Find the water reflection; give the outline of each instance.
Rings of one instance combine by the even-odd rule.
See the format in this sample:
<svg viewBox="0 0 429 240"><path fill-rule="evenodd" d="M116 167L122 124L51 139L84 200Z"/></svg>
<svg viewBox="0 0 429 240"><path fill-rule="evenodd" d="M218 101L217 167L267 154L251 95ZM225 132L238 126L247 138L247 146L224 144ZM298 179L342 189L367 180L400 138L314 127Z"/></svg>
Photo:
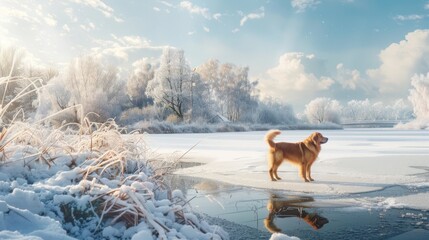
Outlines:
<svg viewBox="0 0 429 240"><path fill-rule="evenodd" d="M328 219L322 216L315 212L309 212L303 209L308 208L308 202L314 202L314 199L311 197L279 197L275 195L272 195L267 203L268 216L264 219L264 223L265 227L269 232L273 233L282 232L282 229L278 228L274 222L275 218L281 218L296 217L304 221L316 230L322 228L325 224L329 223Z"/></svg>

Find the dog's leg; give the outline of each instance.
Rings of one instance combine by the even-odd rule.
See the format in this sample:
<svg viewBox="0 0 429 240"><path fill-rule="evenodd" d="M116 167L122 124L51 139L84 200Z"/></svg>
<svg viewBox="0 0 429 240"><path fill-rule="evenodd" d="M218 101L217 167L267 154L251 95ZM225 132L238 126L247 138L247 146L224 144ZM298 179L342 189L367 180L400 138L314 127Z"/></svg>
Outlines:
<svg viewBox="0 0 429 240"><path fill-rule="evenodd" d="M279 165L276 165L274 168L274 176L276 179L277 180L281 180L281 179L278 175L277 170L278 172Z"/></svg>
<svg viewBox="0 0 429 240"><path fill-rule="evenodd" d="M314 181L313 177L312 179L311 176L311 166L313 165L314 161L313 161L309 163L307 167L307 175L309 180L310 178L310 181Z"/></svg>
<svg viewBox="0 0 429 240"><path fill-rule="evenodd" d="M307 169L308 165L306 161L305 160L305 153L303 149L303 145L302 141L299 145L299 146L301 153L301 161L300 172L301 176L304 180L305 182L309 182L309 181L306 176L307 172Z"/></svg>
<svg viewBox="0 0 429 240"><path fill-rule="evenodd" d="M276 181L276 178L274 177L275 171L274 173L275 163L275 157L273 152L269 152L268 155L268 163L269 175L271 179L271 181Z"/></svg>
<svg viewBox="0 0 429 240"><path fill-rule="evenodd" d="M300 166L300 172L301 176L305 182L309 182L308 178L307 180L306 172L307 164L304 164Z"/></svg>
<svg viewBox="0 0 429 240"><path fill-rule="evenodd" d="M273 181L277 181L277 180L274 176L274 169L272 168L269 169L269 174L272 182Z"/></svg>
<svg viewBox="0 0 429 240"><path fill-rule="evenodd" d="M306 172L307 170L307 176L310 181L314 181L314 180L311 176L311 167L313 163L314 162L312 162L308 164L307 167Z"/></svg>

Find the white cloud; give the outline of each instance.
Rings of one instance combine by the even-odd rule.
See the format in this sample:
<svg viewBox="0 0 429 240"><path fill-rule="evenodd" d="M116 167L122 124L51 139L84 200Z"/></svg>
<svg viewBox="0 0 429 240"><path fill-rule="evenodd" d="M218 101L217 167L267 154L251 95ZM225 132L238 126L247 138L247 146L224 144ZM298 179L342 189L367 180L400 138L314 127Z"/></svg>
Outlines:
<svg viewBox="0 0 429 240"><path fill-rule="evenodd" d="M129 53L142 49L162 49L166 46L152 46L150 41L146 39L139 36L132 36L134 35L128 36L118 37L112 34L112 40L106 40L98 39L93 42L98 46L91 49L93 53L100 57L107 56L118 58L122 60L128 60Z"/></svg>
<svg viewBox="0 0 429 240"><path fill-rule="evenodd" d="M159 1L160 3L166 6L171 8L175 8L174 5L168 2L164 1Z"/></svg>
<svg viewBox="0 0 429 240"><path fill-rule="evenodd" d="M413 75L418 74L426 74L429 70L429 30L416 30L416 31L408 33L403 40L398 43L393 43L379 53L381 64L377 69L371 69L367 71L368 76L379 83L379 90L384 96L399 97L407 96L410 86L410 80Z"/></svg>
<svg viewBox="0 0 429 240"><path fill-rule="evenodd" d="M238 28L236 28L232 30L232 33L236 33L240 31L240 29Z"/></svg>
<svg viewBox="0 0 429 240"><path fill-rule="evenodd" d="M204 26L203 29L205 32L210 32L210 28Z"/></svg>
<svg viewBox="0 0 429 240"><path fill-rule="evenodd" d="M39 4L31 11L33 12L41 19L43 19L43 22L47 24L49 26L53 27L57 25L57 21L53 15L48 13L45 13L41 4ZM28 8L27 11L28 13ZM24 8L26 8L25 6ZM34 15L33 13L32 15Z"/></svg>
<svg viewBox="0 0 429 240"><path fill-rule="evenodd" d="M77 22L78 20L77 16L74 14L74 10L71 8L66 8L64 11L69 18L70 18L72 22Z"/></svg>
<svg viewBox="0 0 429 240"><path fill-rule="evenodd" d="M89 26L82 24L80 26L81 29L87 32L89 32L91 30Z"/></svg>
<svg viewBox="0 0 429 240"><path fill-rule="evenodd" d="M403 16L405 15L399 15L394 18L396 20L402 21L415 20L420 20L425 18L425 16L424 15L420 15L415 14L411 15Z"/></svg>
<svg viewBox="0 0 429 240"><path fill-rule="evenodd" d="M70 33L70 27L66 24L64 24L62 28L65 32Z"/></svg>
<svg viewBox="0 0 429 240"><path fill-rule="evenodd" d="M220 13L215 13L214 15L213 13L213 17L215 20L219 20L222 16L222 14Z"/></svg>
<svg viewBox="0 0 429 240"><path fill-rule="evenodd" d="M336 66L337 74L336 81L345 89L350 89L354 90L357 88L358 84L362 82L361 76L360 72L356 69L352 70L345 68L343 64L341 63Z"/></svg>
<svg viewBox="0 0 429 240"><path fill-rule="evenodd" d="M157 7L153 7L153 10L159 12L161 11L161 9Z"/></svg>
<svg viewBox="0 0 429 240"><path fill-rule="evenodd" d="M52 26L52 27L57 25L57 21L51 14L47 14L44 18L45 23L50 26Z"/></svg>
<svg viewBox="0 0 429 240"><path fill-rule="evenodd" d="M54 27L57 25L57 21L54 15L48 13L44 11L42 5L21 4L21 2L13 2L8 6L6 5L0 6L0 15L1 17L0 22L8 23L17 25L19 21L23 21L31 24L32 28L36 28L36 26L40 26L45 27L44 24L50 27Z"/></svg>
<svg viewBox="0 0 429 240"><path fill-rule="evenodd" d="M31 22L35 21L36 22L40 22L39 20L33 17L29 16L25 10L16 8L11 8L4 6L0 6L0 14L2 17L2 21L7 22L11 22L11 19L15 19Z"/></svg>
<svg viewBox="0 0 429 240"><path fill-rule="evenodd" d="M82 24L81 23L80 28L87 32L89 32L94 29L95 29L95 24L91 22L86 25Z"/></svg>
<svg viewBox="0 0 429 240"><path fill-rule="evenodd" d="M103 2L104 1L98 0L68 0L77 4L86 5L84 6L89 6L102 13L105 17L112 18L117 22L123 22L123 19L120 18L114 15L114 9Z"/></svg>
<svg viewBox="0 0 429 240"><path fill-rule="evenodd" d="M279 58L278 65L272 68L267 71L267 77L260 79L260 87L262 95L272 97L282 101L291 103L295 102L306 103L317 95L318 92L330 89L334 82L332 78L325 76L316 76L312 69L323 67L320 60L316 59L314 55L306 55L300 52L292 52L290 53L286 53Z"/></svg>
<svg viewBox="0 0 429 240"><path fill-rule="evenodd" d="M424 8L427 10L429 10L429 2L425 4Z"/></svg>
<svg viewBox="0 0 429 240"><path fill-rule="evenodd" d="M195 14L200 15L207 19L211 19L210 13L208 8L203 8L192 4L191 2L187 1L183 1L180 3L180 7L188 11L192 14Z"/></svg>
<svg viewBox="0 0 429 240"><path fill-rule="evenodd" d="M243 16L241 20L240 21L240 26L243 26L248 20L252 20L264 18L265 14L264 7L261 7L259 13L251 13Z"/></svg>
<svg viewBox="0 0 429 240"><path fill-rule="evenodd" d="M189 32L188 31L188 35L190 35L190 36L195 34L195 32L193 31Z"/></svg>
<svg viewBox="0 0 429 240"><path fill-rule="evenodd" d="M303 12L308 8L313 7L319 4L321 2L318 0L291 0L291 3L292 7L296 9L298 13L299 12Z"/></svg>

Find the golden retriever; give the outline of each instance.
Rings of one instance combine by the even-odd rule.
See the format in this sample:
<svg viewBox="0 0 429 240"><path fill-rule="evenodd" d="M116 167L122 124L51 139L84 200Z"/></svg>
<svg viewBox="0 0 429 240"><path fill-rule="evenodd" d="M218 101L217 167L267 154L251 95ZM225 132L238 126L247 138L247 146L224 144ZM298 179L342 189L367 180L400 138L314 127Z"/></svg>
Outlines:
<svg viewBox="0 0 429 240"><path fill-rule="evenodd" d="M301 176L305 182L314 181L314 180L311 176L311 167L317 158L321 150L321 144L327 143L328 139L318 132L313 133L303 141L295 143L281 142L276 143L272 140L281 133L279 130L269 130L265 137L265 140L269 146L268 159L269 175L272 181L280 180L281 178L278 176L277 171L283 160L285 160L299 167L299 171Z"/></svg>

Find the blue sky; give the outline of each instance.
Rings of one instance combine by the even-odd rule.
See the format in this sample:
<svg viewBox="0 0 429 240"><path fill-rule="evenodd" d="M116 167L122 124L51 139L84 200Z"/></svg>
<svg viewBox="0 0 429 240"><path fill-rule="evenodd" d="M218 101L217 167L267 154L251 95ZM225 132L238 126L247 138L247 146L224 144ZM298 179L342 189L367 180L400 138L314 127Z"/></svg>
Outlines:
<svg viewBox="0 0 429 240"><path fill-rule="evenodd" d="M389 102L399 98L407 99L411 76L415 74L426 74L429 69L429 0L235 0L200 0L178 1L141 0L105 1L97 0L29 1L0 0L0 44L25 48L33 62L53 65L59 67L63 66L73 58L88 53L96 54L123 68L144 57L158 57L165 46L182 47L191 66L195 67L212 58L242 66L249 66L251 78L259 81L261 96L275 98L292 104L299 110L314 97L327 97L339 99L343 102L353 99L366 99Z"/></svg>

